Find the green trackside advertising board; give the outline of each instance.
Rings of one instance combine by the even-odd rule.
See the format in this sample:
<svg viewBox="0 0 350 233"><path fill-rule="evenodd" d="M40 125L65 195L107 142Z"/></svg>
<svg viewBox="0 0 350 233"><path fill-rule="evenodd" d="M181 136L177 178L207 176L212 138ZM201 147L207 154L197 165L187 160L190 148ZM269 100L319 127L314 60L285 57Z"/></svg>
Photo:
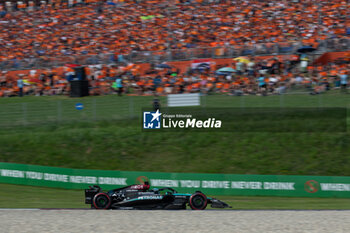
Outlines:
<svg viewBox="0 0 350 233"><path fill-rule="evenodd" d="M246 175L224 174L210 174L176 173L138 172L73 169L8 163L0 163L0 183L4 183L61 188L72 189L84 189L91 185L99 185L106 190L133 184L142 183L146 180L150 181L151 187L171 187L180 192L190 193L199 190L209 195L245 195L274 196L307 197L335 197L350 198L350 177L307 176L264 175Z"/></svg>

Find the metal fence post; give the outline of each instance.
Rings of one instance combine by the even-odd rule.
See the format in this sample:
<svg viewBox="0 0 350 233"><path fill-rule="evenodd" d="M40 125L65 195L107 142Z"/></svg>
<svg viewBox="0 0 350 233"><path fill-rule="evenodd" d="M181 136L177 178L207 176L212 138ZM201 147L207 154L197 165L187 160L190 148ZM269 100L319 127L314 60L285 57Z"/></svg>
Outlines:
<svg viewBox="0 0 350 233"><path fill-rule="evenodd" d="M284 107L284 94L281 94L280 97L280 108Z"/></svg>
<svg viewBox="0 0 350 233"><path fill-rule="evenodd" d="M129 96L129 118L132 119L133 118L134 110L133 96Z"/></svg>
<svg viewBox="0 0 350 233"><path fill-rule="evenodd" d="M241 97L240 106L241 108L245 108L245 95L242 95Z"/></svg>
<svg viewBox="0 0 350 233"><path fill-rule="evenodd" d="M207 105L207 95L202 95L203 99L202 97L203 103L201 104L204 109Z"/></svg>
<svg viewBox="0 0 350 233"><path fill-rule="evenodd" d="M172 55L173 50L169 50L169 54L168 61L172 61L173 59L173 53Z"/></svg>
<svg viewBox="0 0 350 233"><path fill-rule="evenodd" d="M23 121L23 125L26 125L27 123L27 103L22 103L22 107Z"/></svg>
<svg viewBox="0 0 350 233"><path fill-rule="evenodd" d="M57 121L60 122L61 122L62 118L62 105L61 101L58 101L57 104Z"/></svg>
<svg viewBox="0 0 350 233"><path fill-rule="evenodd" d="M318 101L318 105L320 108L323 107L323 98L322 94L317 95L319 96Z"/></svg>
<svg viewBox="0 0 350 233"><path fill-rule="evenodd" d="M210 50L211 56L211 58L214 59L215 57L215 48L210 48L211 52Z"/></svg>
<svg viewBox="0 0 350 233"><path fill-rule="evenodd" d="M92 110L93 120L96 121L96 98L93 98L92 101Z"/></svg>

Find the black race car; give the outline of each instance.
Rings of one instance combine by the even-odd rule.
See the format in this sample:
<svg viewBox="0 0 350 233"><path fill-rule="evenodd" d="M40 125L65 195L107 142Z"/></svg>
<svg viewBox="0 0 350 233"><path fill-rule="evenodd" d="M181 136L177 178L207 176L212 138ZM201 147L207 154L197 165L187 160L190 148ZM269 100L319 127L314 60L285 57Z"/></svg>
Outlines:
<svg viewBox="0 0 350 233"><path fill-rule="evenodd" d="M147 184L136 185L132 185L121 188L111 190L107 192L103 192L99 186L95 185L85 190L85 203L91 205L91 208L98 209L162 209L171 210L186 209L188 204L193 210L204 210L207 206L207 204L211 204L211 207L216 208L232 208L227 204L214 198L207 197L201 191L196 191L194 194L178 193L173 189L168 187L157 189L158 188L149 189L151 185Z"/></svg>

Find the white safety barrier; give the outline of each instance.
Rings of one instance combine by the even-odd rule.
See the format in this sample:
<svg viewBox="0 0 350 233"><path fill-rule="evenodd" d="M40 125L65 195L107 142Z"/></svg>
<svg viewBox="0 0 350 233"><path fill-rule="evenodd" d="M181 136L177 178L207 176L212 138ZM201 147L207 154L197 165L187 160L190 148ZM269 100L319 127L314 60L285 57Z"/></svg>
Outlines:
<svg viewBox="0 0 350 233"><path fill-rule="evenodd" d="M194 93L190 94L169 94L167 99L169 100L167 102L169 107L173 107L190 106L200 106L200 93Z"/></svg>

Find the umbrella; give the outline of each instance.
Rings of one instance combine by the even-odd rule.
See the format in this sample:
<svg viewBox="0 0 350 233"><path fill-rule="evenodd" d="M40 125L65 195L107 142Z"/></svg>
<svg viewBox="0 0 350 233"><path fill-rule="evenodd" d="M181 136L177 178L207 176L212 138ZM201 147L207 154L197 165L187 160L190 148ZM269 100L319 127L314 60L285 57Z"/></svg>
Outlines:
<svg viewBox="0 0 350 233"><path fill-rule="evenodd" d="M310 46L304 46L300 48L296 51L300 53L306 53L311 52L315 50L316 50L316 49Z"/></svg>
<svg viewBox="0 0 350 233"><path fill-rule="evenodd" d="M243 63L244 63L248 64L250 61L247 57L242 56L240 57L239 57L232 59Z"/></svg>
<svg viewBox="0 0 350 233"><path fill-rule="evenodd" d="M40 82L40 80L36 78L32 78L28 80L27 79L22 81L25 83L23 84L28 85L35 84Z"/></svg>
<svg viewBox="0 0 350 233"><path fill-rule="evenodd" d="M31 85L33 83L31 83L27 80L23 80L24 85Z"/></svg>
<svg viewBox="0 0 350 233"><path fill-rule="evenodd" d="M171 69L171 66L167 64L163 63L155 66L157 68L167 69Z"/></svg>
<svg viewBox="0 0 350 233"><path fill-rule="evenodd" d="M29 82L32 83L39 83L40 81L40 80L36 78L33 78L29 79Z"/></svg>
<svg viewBox="0 0 350 233"><path fill-rule="evenodd" d="M197 70L201 70L210 69L210 64L204 62L199 64L193 69Z"/></svg>
<svg viewBox="0 0 350 233"><path fill-rule="evenodd" d="M215 74L218 75L222 75L227 76L231 74L230 72L224 72L216 71Z"/></svg>
<svg viewBox="0 0 350 233"><path fill-rule="evenodd" d="M236 70L230 67L223 67L225 68L221 68L216 71L219 72L225 72L229 73L236 72Z"/></svg>

